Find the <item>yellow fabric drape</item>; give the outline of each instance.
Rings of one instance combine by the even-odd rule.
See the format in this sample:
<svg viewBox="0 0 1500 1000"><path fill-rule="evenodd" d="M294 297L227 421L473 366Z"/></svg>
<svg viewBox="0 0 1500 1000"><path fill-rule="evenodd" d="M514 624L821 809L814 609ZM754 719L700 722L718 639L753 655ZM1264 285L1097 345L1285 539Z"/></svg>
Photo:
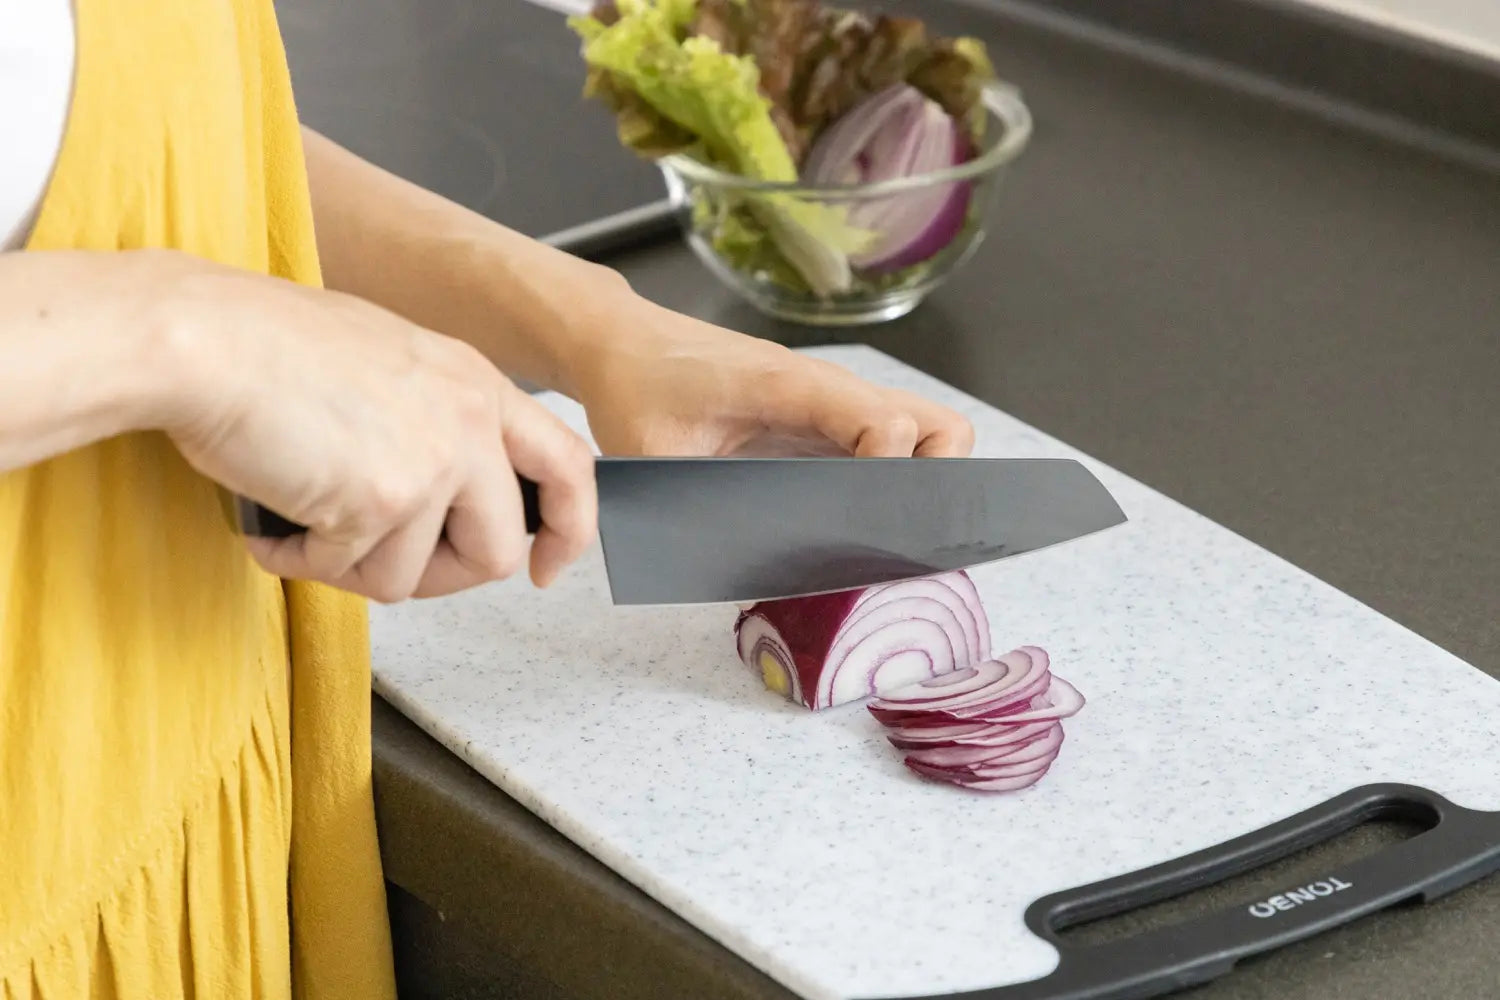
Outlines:
<svg viewBox="0 0 1500 1000"><path fill-rule="evenodd" d="M283 583L258 570L229 525L222 491L196 474L161 434L129 434L0 477L0 998L151 997L387 998L395 995L370 783L368 642L364 602L326 587ZM74 0L78 27L75 87L63 148L28 246L29 250L169 248L310 285L321 281L298 123L271 0Z"/></svg>

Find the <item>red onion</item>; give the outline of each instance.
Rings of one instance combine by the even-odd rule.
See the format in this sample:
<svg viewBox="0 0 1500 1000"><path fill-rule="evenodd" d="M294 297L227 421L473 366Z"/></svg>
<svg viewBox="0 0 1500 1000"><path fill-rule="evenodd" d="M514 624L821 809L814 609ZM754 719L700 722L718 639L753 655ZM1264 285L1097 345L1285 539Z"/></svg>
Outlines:
<svg viewBox="0 0 1500 1000"><path fill-rule="evenodd" d="M742 611L735 625L739 659L761 675L767 687L815 710L904 689L918 681L933 681L987 660L990 654L989 624L973 582L960 571L925 578L824 595L762 602Z"/></svg>
<svg viewBox="0 0 1500 1000"><path fill-rule="evenodd" d="M858 185L923 174L966 161L970 151L962 129L942 107L908 84L899 84L866 98L825 130L811 148L803 168L803 180L812 185ZM880 235L871 250L849 256L850 264L869 272L894 271L923 261L947 246L962 229L972 188L968 182L952 182L853 203L849 212L849 224Z"/></svg>
<svg viewBox="0 0 1500 1000"><path fill-rule="evenodd" d="M968 789L978 791L1012 791L1022 789L1033 785L1045 775L1050 766L1045 766L1033 771L998 777L983 778L971 775L961 780L955 780L948 771L915 763L908 763L908 767L927 778L959 784Z"/></svg>
<svg viewBox="0 0 1500 1000"><path fill-rule="evenodd" d="M1051 674L1049 656L1038 647L1024 646L964 670L921 681L873 700L867 710L889 730L888 740L905 754L905 764L920 776L982 791L1012 791L1034 784L1047 772L1059 752L1064 738L1061 720L1077 713L1086 701L1073 685Z"/></svg>
<svg viewBox="0 0 1500 1000"><path fill-rule="evenodd" d="M893 745L902 750L913 750L934 747L975 746L1004 746L1027 742L1045 734L1054 727L1052 722L1037 722L1023 725L1013 725L1008 723L968 724L963 727L923 727L905 728L893 727L888 738ZM969 730L967 734L957 733L960 728Z"/></svg>

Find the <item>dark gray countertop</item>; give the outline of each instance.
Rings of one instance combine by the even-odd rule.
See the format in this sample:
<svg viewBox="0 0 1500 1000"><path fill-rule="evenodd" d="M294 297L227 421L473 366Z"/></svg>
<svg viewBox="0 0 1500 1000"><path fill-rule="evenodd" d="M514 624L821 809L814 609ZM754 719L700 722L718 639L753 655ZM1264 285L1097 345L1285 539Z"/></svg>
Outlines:
<svg viewBox="0 0 1500 1000"><path fill-rule="evenodd" d="M1005 75L1020 83L1037 119L1037 133L1002 194L989 240L968 267L910 318L837 337L870 343L1042 428L1256 541L1485 670L1500 677L1500 174L1420 145L1402 143L1196 73L975 7L946 6L935 16L942 27L985 34ZM785 992L632 889L487 784L380 702L376 704L377 795L406 993L413 996L786 998ZM1216 999L1458 1000L1500 994L1494 928L1500 928L1500 881L1491 879L1432 905L1382 914L1250 963L1193 995ZM797 345L836 338L767 321L733 299L675 242L612 259L643 294L700 317ZM1324 850L1330 858L1372 848L1387 834L1368 830ZM1251 897L1250 882L1202 893L1201 907ZM1269 885L1306 858L1259 877Z"/></svg>

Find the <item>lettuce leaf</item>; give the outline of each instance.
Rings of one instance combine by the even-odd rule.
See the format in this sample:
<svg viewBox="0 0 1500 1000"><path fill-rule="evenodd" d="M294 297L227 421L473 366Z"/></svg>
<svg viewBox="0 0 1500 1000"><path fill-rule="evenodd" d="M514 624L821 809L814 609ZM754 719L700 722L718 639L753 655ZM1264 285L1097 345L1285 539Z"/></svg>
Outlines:
<svg viewBox="0 0 1500 1000"><path fill-rule="evenodd" d="M662 151L686 152L729 173L772 182L796 182L797 165L772 116L772 104L759 90L759 72L753 58L725 52L714 38L687 33L696 11L696 0L618 0L608 12L572 17L568 22L582 40L582 54L590 69L589 93L604 97L616 111L622 142L644 155L662 155ZM782 194L745 194L741 196L782 253L819 295L846 290L852 278L847 256L869 247L876 235L848 226L844 208L811 203Z"/></svg>
<svg viewBox="0 0 1500 1000"><path fill-rule="evenodd" d="M769 116L768 102L757 91L758 73L753 60L724 53L710 38L681 36L691 18L692 0L620 0L618 21L608 26L592 16L575 17L570 21L584 41L583 54L591 69L605 73L612 92L628 91L703 145L712 163L732 172L773 181L796 180L796 167Z"/></svg>

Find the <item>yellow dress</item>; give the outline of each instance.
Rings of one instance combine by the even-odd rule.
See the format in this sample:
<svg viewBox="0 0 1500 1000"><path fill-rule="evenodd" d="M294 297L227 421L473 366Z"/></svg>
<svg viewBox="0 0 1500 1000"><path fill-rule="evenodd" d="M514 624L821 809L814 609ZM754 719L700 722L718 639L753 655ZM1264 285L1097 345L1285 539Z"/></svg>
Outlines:
<svg viewBox="0 0 1500 1000"><path fill-rule="evenodd" d="M368 645L364 602L328 588L283 583L260 572L230 529L220 489L196 475L161 435L135 433L0 477L0 998L83 998L394 997L390 948L370 786ZM271 0L76 0L76 87L60 158L28 249L173 247L235 266L311 284L320 282L299 130Z"/></svg>

